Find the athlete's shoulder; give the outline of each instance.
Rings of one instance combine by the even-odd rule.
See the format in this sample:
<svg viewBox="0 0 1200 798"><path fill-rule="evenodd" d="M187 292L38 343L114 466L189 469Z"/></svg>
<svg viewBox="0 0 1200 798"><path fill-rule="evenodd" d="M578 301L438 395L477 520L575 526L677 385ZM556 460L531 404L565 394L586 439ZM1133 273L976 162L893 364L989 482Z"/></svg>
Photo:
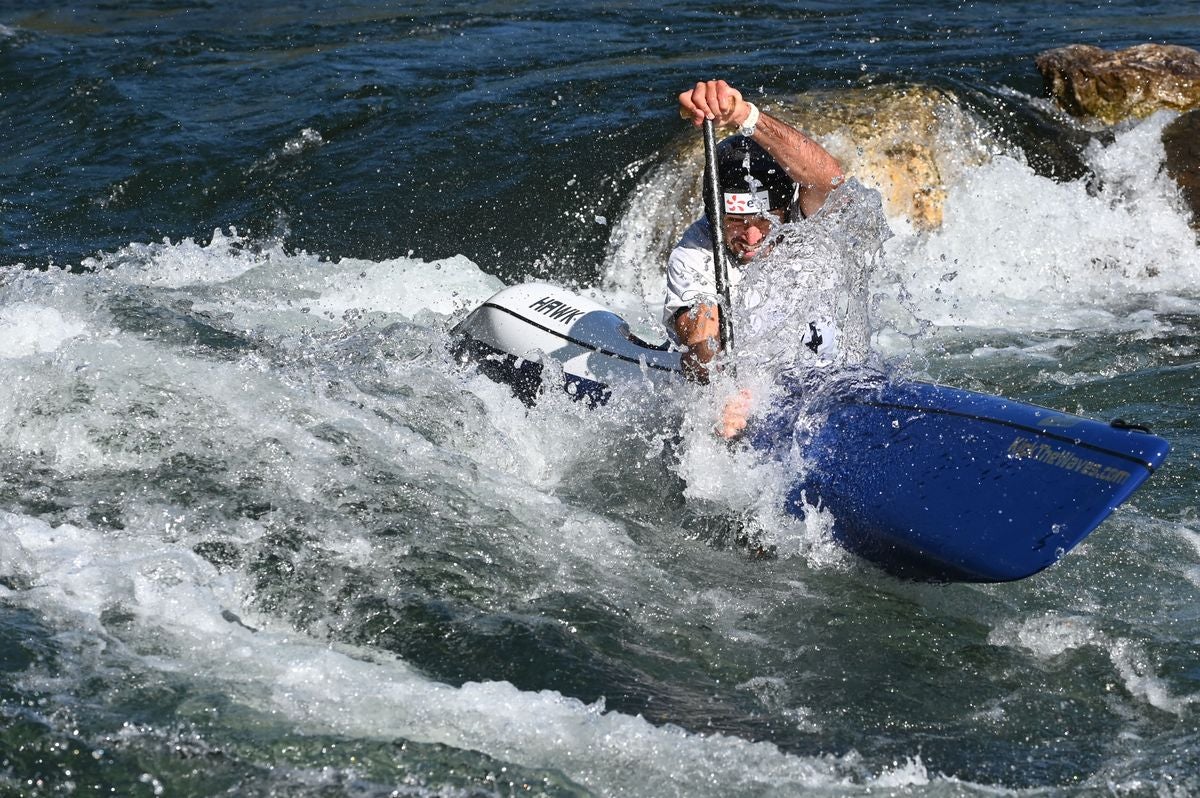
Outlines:
<svg viewBox="0 0 1200 798"><path fill-rule="evenodd" d="M676 246L677 249L697 249L707 251L711 253L712 243L711 229L706 218L702 217L694 222L687 228Z"/></svg>

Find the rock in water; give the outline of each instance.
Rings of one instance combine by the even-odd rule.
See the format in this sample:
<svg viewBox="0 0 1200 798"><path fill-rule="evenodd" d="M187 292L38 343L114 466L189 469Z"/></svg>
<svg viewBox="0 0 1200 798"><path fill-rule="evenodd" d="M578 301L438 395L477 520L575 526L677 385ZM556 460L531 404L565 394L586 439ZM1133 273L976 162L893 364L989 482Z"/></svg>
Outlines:
<svg viewBox="0 0 1200 798"><path fill-rule="evenodd" d="M1162 108L1185 110L1200 107L1200 53L1190 48L1173 45L1145 44L1117 51L1110 51L1094 46L1078 44L1046 51L1037 56L1036 64L1052 97L1068 112L1076 116L1096 118L1110 124L1129 117L1144 117Z"/></svg>
<svg viewBox="0 0 1200 798"><path fill-rule="evenodd" d="M824 146L840 161L847 174L858 177L864 184L879 190L888 215L906 217L917 229L933 229L941 226L946 186L963 168L989 161L993 148L990 134L960 104L954 95L926 85L876 86L840 92L808 92L772 109L772 113L819 138Z"/></svg>
<svg viewBox="0 0 1200 798"><path fill-rule="evenodd" d="M1166 165L1168 173L1180 186L1185 199L1192 211L1192 227L1200 231L1200 108L1183 114L1164 129L1162 139L1166 153Z"/></svg>

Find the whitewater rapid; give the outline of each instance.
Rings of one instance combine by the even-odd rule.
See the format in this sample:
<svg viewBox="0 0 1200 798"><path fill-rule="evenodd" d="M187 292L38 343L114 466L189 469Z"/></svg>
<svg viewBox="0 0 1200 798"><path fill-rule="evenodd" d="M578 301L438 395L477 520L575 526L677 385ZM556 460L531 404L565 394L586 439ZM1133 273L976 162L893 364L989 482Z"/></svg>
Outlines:
<svg viewBox="0 0 1200 798"><path fill-rule="evenodd" d="M51 726L107 710L81 686L97 678L131 689L158 680L202 703L208 694L303 733L443 745L517 767L558 773L569 782L605 795L868 794L883 789L992 796L997 790L927 772L919 744L888 762L850 750L810 755L725 730L709 732L612 706L612 699L519 688L507 679L440 679L389 648L389 631L414 603L448 604L471 618L482 649L505 640L489 626L510 614L567 650L598 621L562 597L590 595L648 646L682 662L739 663L732 694L752 697L796 734L820 734L838 726L835 712L790 699L788 659L772 657L777 622L799 658L815 645L794 619L847 598L828 594L831 573L887 608L893 597L982 631L986 643L1036 670L1098 651L1109 701L1139 729L1141 713L1190 719L1199 693L1156 659L1159 647L1132 629L1137 612L1079 575L1022 589L963 588L975 606L961 610L938 588L897 585L865 589L878 576L831 545L820 513L803 524L769 507L788 479L714 441L708 432L718 399L696 399L698 410L682 420L666 395L629 408L592 411L555 396L532 410L448 355L447 331L502 284L466 258L330 261L217 229L209 240L132 244L69 269L9 270L0 279L0 442L9 474L0 522L0 599L36 615L55 664L31 667L17 678L24 696L55 696L41 717ZM1014 153L967 171L948 191L944 226L931 234L898 229L871 284L872 345L883 359L906 359L906 367L1029 386L1099 382L1112 374L1089 363L1062 371L1063 353L1116 340L1148 346L1168 340L1179 358L1195 355L1195 344L1174 337L1200 317L1200 257L1155 143L1166 114L1126 128L1086 154L1098 180L1059 183L1037 175ZM1112 528L1161 554L1154 564L1163 585L1197 586L1195 525L1134 507L1117 514ZM766 570L706 541L679 521L696 507L765 518L787 569ZM647 252L645 272L627 283L586 290L654 336L656 264ZM1105 543L1087 543L1074 557L1113 573ZM1005 716L999 705L974 707L983 725ZM558 606L562 613L529 616L528 606ZM1001 360L999 377L972 367ZM753 723L730 709L729 729Z"/></svg>

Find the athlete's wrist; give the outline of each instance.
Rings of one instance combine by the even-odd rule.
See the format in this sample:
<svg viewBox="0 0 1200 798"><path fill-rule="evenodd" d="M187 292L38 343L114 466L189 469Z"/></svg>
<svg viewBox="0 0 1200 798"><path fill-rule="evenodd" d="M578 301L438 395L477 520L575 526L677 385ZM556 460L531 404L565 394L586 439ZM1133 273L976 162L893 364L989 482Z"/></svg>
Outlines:
<svg viewBox="0 0 1200 798"><path fill-rule="evenodd" d="M760 112L756 105L751 102L745 102L746 112L742 119L737 125L739 131L743 136L750 137L754 135L758 123L760 119Z"/></svg>

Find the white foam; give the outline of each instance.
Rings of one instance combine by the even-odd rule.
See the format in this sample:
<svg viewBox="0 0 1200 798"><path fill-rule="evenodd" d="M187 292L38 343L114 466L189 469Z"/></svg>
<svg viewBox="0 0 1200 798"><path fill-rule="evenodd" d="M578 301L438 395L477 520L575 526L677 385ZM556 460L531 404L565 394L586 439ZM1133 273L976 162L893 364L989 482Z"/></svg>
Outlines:
<svg viewBox="0 0 1200 798"><path fill-rule="evenodd" d="M229 318L235 328L273 330L286 334L305 327L340 324L352 315L385 314L436 323L436 318L464 314L503 286L462 255L429 262L407 256L378 262L348 258L333 262L304 253L289 253L276 244L260 250L249 247L237 233L215 230L209 244L200 244L190 239L153 245L132 244L114 253L87 260L86 265L97 270L101 280L165 290L185 290L193 309Z"/></svg>
<svg viewBox="0 0 1200 798"><path fill-rule="evenodd" d="M1181 716L1189 705L1200 702L1200 693L1180 696L1172 694L1166 682L1153 672L1154 668L1142 646L1125 639L1117 639L1112 642L1108 649L1109 656L1129 692L1157 709Z"/></svg>
<svg viewBox="0 0 1200 798"><path fill-rule="evenodd" d="M1089 619L1079 616L1046 615L1041 617L1027 619L1018 623L1006 624L990 632L988 642L994 645L1005 645L1023 648L1039 659L1048 659L1094 643L1102 638Z"/></svg>
<svg viewBox="0 0 1200 798"><path fill-rule="evenodd" d="M80 320L64 316L58 309L25 302L19 302L0 308L0 358L18 358L33 354L42 354L55 351L65 342L86 332L86 325Z"/></svg>
<svg viewBox="0 0 1200 798"><path fill-rule="evenodd" d="M1047 660L1084 647L1094 647L1106 654L1130 695L1160 710L1180 715L1192 704L1200 702L1200 693L1180 696L1172 694L1164 679L1153 673L1153 667L1142 646L1126 638L1115 638L1099 629L1091 619L1076 615L1048 614L1038 617L1006 622L989 632L988 642L994 645L1022 648L1040 660Z"/></svg>
<svg viewBox="0 0 1200 798"><path fill-rule="evenodd" d="M892 768L883 770L877 778L874 786L886 788L899 788L929 785L930 778L920 755L900 761L894 762Z"/></svg>
<svg viewBox="0 0 1200 798"><path fill-rule="evenodd" d="M262 264L262 257L244 246L244 241L234 230L229 234L215 228L208 244L202 246L189 237L174 243L167 239L159 244L130 244L112 254L84 260L83 266L95 269L108 269L115 279L131 284L171 288L219 283L231 280Z"/></svg>
<svg viewBox="0 0 1200 798"><path fill-rule="evenodd" d="M771 494L777 500L790 482L779 465L763 461L758 453L743 447L731 447L713 432L721 417L725 403L733 400L735 392L727 389L723 391L696 391L688 399L688 411L682 426L685 442L681 450L678 473L688 483L684 493L690 499L713 503L733 512L752 512L760 507L764 494ZM750 409L752 415L759 403L765 401L766 392L761 389L753 391Z"/></svg>
<svg viewBox="0 0 1200 798"><path fill-rule="evenodd" d="M497 278L485 274L470 260L462 256L455 256L447 259L430 262L408 258L378 262L344 259L333 265L323 265L318 284L310 287L320 290L320 296L311 304L314 308L340 316L351 309L400 314L413 319L425 311L448 316L472 308L504 286Z"/></svg>
<svg viewBox="0 0 1200 798"><path fill-rule="evenodd" d="M1112 145L1091 144L1086 154L1102 183L1098 190L1084 179L1063 183L1038 175L1018 157L1001 156L968 172L949 189L942 228L925 236L898 237L888 244L888 252L903 283L913 295L917 312L944 326L964 325L1014 330L1126 328L1130 303L1154 306L1154 293L1193 295L1200 280L1200 251L1181 207L1177 186L1160 169L1165 156L1159 136L1172 115L1162 112L1118 134Z"/></svg>
<svg viewBox="0 0 1200 798"><path fill-rule="evenodd" d="M1200 534L1188 527L1180 525L1176 529L1176 534L1189 545L1196 557L1200 560Z"/></svg>
<svg viewBox="0 0 1200 798"><path fill-rule="evenodd" d="M1200 534L1185 526L1178 526L1176 531L1180 538L1189 545L1197 559L1200 559ZM1194 585L1200 589L1200 563L1184 568L1184 576Z"/></svg>
<svg viewBox="0 0 1200 798"><path fill-rule="evenodd" d="M857 757L803 757L783 753L770 743L754 743L720 734L698 735L604 709L603 702L587 704L552 691L522 692L506 682L468 683L458 688L429 680L393 656L329 644L303 636L243 609L241 597L251 586L239 584L237 575L221 574L187 549L155 541L147 530L101 533L70 525L53 528L38 520L0 512L0 550L7 575L18 569L31 587L24 590L0 589L5 599L35 608L54 624L74 632L60 639L61 658L80 658L62 673L76 671L81 679L98 664L89 657L137 656L145 666L182 675L203 673L205 691L221 689L245 704L287 719L301 730L379 739L402 738L472 750L524 766L556 769L588 788L607 795L689 796L745 793L790 795L798 790L856 783L861 768ZM134 619L134 629L122 632L122 640L153 639L153 655L138 655L104 632L103 612L116 606ZM929 782L918 758L886 768L866 785L903 786ZM105 647L71 647L80 634L107 639ZM245 625L228 621L230 607L242 614Z"/></svg>
<svg viewBox="0 0 1200 798"><path fill-rule="evenodd" d="M779 557L783 559L799 557L812 567L829 570L846 570L852 567L856 561L845 548L836 542L833 536L835 517L827 508L814 503L803 493L797 501L802 507L803 517L799 518L780 512L764 542L774 546Z"/></svg>
<svg viewBox="0 0 1200 798"><path fill-rule="evenodd" d="M305 150L322 146L325 142L319 132L312 128L304 128L297 136L290 139L285 143L282 149L282 154L286 156L294 156L299 154Z"/></svg>

